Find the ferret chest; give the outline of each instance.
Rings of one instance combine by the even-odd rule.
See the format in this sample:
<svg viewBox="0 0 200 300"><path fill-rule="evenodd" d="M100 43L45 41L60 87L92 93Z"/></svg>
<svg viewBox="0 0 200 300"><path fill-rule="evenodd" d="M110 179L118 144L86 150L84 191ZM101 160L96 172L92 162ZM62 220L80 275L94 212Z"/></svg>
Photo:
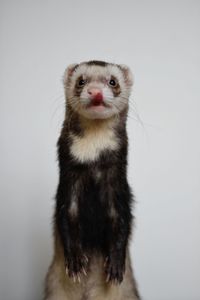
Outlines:
<svg viewBox="0 0 200 300"><path fill-rule="evenodd" d="M105 164L103 166L101 162L102 159L93 164L86 167L86 169L76 173L74 177L78 178L71 184L72 190L70 199L69 210L69 215L83 224L83 234L89 235L91 240L94 240L94 236L90 236L91 227L93 228L92 232L96 236L102 235L102 230L104 230L104 226L107 222L116 219L117 214L114 202L115 202L115 187L113 184L114 178L116 174L115 166L112 165L112 157L110 157L110 161L111 165L106 164L106 156L103 160ZM100 231L97 235L97 233L100 228Z"/></svg>
<svg viewBox="0 0 200 300"><path fill-rule="evenodd" d="M118 140L114 131L113 128L106 127L98 129L99 128L90 128L92 129L86 131L83 136L78 136L72 133L70 135L72 142L70 148L71 155L80 162L88 162L97 160L102 151L109 150L117 150L118 146Z"/></svg>

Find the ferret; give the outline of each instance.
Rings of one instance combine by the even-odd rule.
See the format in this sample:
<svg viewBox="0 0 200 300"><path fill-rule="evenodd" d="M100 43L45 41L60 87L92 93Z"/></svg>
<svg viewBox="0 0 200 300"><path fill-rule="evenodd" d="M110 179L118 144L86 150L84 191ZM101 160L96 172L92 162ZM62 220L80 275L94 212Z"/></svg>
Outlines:
<svg viewBox="0 0 200 300"><path fill-rule="evenodd" d="M133 82L132 74L128 66L94 60L71 65L66 70L64 76L64 85L66 100L66 109L65 118L58 142L59 180L56 196L56 203L54 221L54 233L55 243L54 256L46 278L45 293L44 300L139 300L140 298L132 270L128 246L132 223L131 207L133 202L133 196L127 180L127 149L128 143L126 127L126 122L130 95Z"/></svg>

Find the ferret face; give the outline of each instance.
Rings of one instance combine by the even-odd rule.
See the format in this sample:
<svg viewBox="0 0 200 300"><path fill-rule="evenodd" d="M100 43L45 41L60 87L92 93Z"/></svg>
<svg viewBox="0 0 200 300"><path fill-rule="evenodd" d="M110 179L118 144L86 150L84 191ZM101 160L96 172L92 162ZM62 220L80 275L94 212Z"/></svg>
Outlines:
<svg viewBox="0 0 200 300"><path fill-rule="evenodd" d="M69 66L66 71L64 77L64 83L67 103L72 109L74 111L88 119L105 119L113 116L118 115L128 107L128 99L130 94L132 83L132 76L131 72L127 66L114 64L98 61L90 61L74 65Z"/></svg>

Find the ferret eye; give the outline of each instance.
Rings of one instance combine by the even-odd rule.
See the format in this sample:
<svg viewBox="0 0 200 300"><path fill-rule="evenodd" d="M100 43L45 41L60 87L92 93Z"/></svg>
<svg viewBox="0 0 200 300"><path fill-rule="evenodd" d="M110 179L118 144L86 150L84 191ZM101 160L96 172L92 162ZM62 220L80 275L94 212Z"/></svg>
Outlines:
<svg viewBox="0 0 200 300"><path fill-rule="evenodd" d="M116 82L114 79L112 79L109 81L109 85L114 86L116 86L117 83Z"/></svg>
<svg viewBox="0 0 200 300"><path fill-rule="evenodd" d="M81 79L80 79L78 83L79 86L81 86L85 85L86 81L87 80Z"/></svg>

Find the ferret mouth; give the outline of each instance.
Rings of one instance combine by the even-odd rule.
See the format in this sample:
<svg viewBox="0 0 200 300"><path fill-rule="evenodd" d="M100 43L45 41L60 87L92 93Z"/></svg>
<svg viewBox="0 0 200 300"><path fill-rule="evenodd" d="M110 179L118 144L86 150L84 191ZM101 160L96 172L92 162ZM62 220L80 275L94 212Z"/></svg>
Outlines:
<svg viewBox="0 0 200 300"><path fill-rule="evenodd" d="M101 101L93 101L89 104L88 104L87 108L90 109L95 109L95 110L97 109L100 110L98 109L102 110L108 108L112 107L111 106L107 104L103 101L99 102Z"/></svg>
<svg viewBox="0 0 200 300"><path fill-rule="evenodd" d="M92 101L86 105L83 105L80 113L87 118L92 119L104 119L109 117L113 115L113 107L111 104L107 104L107 103L103 101L99 101L99 103L94 103L96 102Z"/></svg>

